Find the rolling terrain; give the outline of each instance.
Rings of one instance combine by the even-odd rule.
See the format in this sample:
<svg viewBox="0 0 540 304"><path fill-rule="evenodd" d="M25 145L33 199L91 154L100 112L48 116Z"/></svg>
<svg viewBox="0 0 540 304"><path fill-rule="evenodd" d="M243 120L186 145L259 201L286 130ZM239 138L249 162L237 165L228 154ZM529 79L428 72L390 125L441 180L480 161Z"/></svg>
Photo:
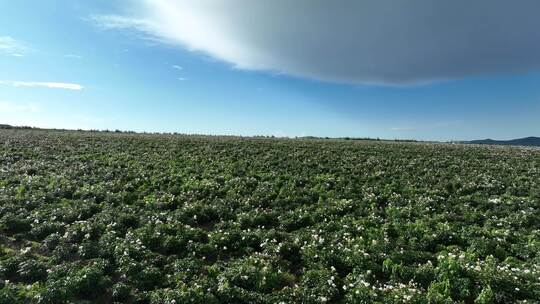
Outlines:
<svg viewBox="0 0 540 304"><path fill-rule="evenodd" d="M497 140L489 139L479 140L475 140L466 142L464 143L474 144L497 145L503 145L526 146L536 146L540 147L540 137L527 137L523 138L508 140Z"/></svg>

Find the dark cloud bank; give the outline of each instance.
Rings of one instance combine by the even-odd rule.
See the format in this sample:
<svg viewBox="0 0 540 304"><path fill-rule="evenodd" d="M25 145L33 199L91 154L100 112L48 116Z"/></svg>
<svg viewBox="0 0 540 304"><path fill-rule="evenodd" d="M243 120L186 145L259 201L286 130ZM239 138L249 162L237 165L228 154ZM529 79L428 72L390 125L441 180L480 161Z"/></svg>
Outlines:
<svg viewBox="0 0 540 304"><path fill-rule="evenodd" d="M505 1L501 0L456 0L448 1L426 0L370 0L366 1L340 0L240 0L218 1L208 0L184 1L146 0L144 17L152 25L146 30L161 38L210 55L244 69L266 70L315 79L355 83L407 84L477 75L512 73L540 69L540 1L530 0Z"/></svg>

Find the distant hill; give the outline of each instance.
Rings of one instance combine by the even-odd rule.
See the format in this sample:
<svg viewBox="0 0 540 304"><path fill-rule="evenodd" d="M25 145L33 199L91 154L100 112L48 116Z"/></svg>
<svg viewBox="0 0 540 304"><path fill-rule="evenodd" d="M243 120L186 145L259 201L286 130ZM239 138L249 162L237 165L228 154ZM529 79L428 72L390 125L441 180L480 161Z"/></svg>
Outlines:
<svg viewBox="0 0 540 304"><path fill-rule="evenodd" d="M540 137L527 137L523 138L508 140L497 140L489 139L477 140L462 142L463 143L470 144L474 144L497 145L505 145L528 146L539 146L540 148Z"/></svg>
<svg viewBox="0 0 540 304"><path fill-rule="evenodd" d="M26 126L14 126L7 124L0 124L0 129L37 129L37 128Z"/></svg>

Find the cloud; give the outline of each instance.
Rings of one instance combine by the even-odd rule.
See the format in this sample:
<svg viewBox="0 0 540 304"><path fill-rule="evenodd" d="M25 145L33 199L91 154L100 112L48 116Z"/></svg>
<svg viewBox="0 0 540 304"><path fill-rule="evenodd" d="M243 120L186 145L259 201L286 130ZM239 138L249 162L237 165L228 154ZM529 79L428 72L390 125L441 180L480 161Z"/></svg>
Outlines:
<svg viewBox="0 0 540 304"><path fill-rule="evenodd" d="M187 79L184 77L179 77L177 78L179 81L183 81Z"/></svg>
<svg viewBox="0 0 540 304"><path fill-rule="evenodd" d="M102 28L109 29L129 29L134 28L140 30L150 29L150 22L142 19L133 18L116 15L95 15L90 17L90 20Z"/></svg>
<svg viewBox="0 0 540 304"><path fill-rule="evenodd" d="M183 67L178 65L172 65L172 68L180 70L183 70Z"/></svg>
<svg viewBox="0 0 540 304"><path fill-rule="evenodd" d="M37 112L39 111L39 107L37 105L30 103L23 104L19 104L7 101L0 101L0 113L21 112Z"/></svg>
<svg viewBox="0 0 540 304"><path fill-rule="evenodd" d="M73 59L82 59L83 57L79 55L73 54L67 54L62 57Z"/></svg>
<svg viewBox="0 0 540 304"><path fill-rule="evenodd" d="M137 17L99 16L94 18L102 27L112 29L136 29L161 41L179 45L189 50L201 52L230 63L237 68L251 70L262 70L322 80L356 83L371 83L403 85L479 75L523 72L540 69L540 17L540 2L536 0L509 1L505 0L462 0L444 1L422 0L397 1L391 0L295 0L249 0L216 1L212 0L132 0L143 7Z"/></svg>
<svg viewBox="0 0 540 304"><path fill-rule="evenodd" d="M83 85L72 83L46 82L33 82L13 81L0 81L0 84L10 85L16 87L21 87L40 88L38 87L45 88L57 89L76 90L81 90L85 87L81 86Z"/></svg>
<svg viewBox="0 0 540 304"><path fill-rule="evenodd" d="M392 127L391 130L394 131L416 131L417 129L418 128L408 127Z"/></svg>
<svg viewBox="0 0 540 304"><path fill-rule="evenodd" d="M24 52L28 49L19 42L13 38L9 36L0 36L0 54L10 55L13 56L20 57L24 56Z"/></svg>
<svg viewBox="0 0 540 304"><path fill-rule="evenodd" d="M121 16L117 15L94 15L87 19L100 28L106 30L135 30L142 34L137 37L146 41L146 42L150 42L150 45L154 45L157 43L163 43L167 44L172 42L160 36L157 32L157 26L152 21L145 19ZM123 49L122 52L127 52L129 49ZM132 0L136 2L141 0Z"/></svg>

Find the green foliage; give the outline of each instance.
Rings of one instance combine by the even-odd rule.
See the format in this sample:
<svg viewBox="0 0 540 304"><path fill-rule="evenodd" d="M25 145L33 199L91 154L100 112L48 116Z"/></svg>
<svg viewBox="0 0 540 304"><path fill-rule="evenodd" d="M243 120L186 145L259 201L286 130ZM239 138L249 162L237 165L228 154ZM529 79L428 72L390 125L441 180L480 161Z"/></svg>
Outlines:
<svg viewBox="0 0 540 304"><path fill-rule="evenodd" d="M0 176L0 303L397 303L536 303L540 301L540 169L540 149L375 141L212 137L3 129L0 133Z"/></svg>
<svg viewBox="0 0 540 304"><path fill-rule="evenodd" d="M494 293L489 285L488 285L484 287L476 299L474 303L479 304L487 304L494 303L495 300Z"/></svg>

